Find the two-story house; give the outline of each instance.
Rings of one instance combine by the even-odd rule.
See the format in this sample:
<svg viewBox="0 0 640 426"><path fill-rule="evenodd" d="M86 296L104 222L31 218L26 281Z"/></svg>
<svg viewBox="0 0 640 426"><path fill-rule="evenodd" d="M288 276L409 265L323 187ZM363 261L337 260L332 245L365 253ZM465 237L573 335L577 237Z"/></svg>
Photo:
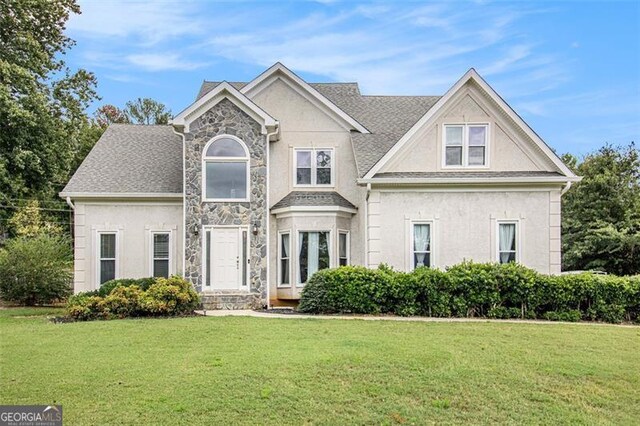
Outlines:
<svg viewBox="0 0 640 426"><path fill-rule="evenodd" d="M511 108L472 68L442 96L373 96L361 94L357 83L307 83L279 62L248 83L204 82L195 101L166 126L110 125L61 194L75 210L75 292L93 290L109 279L181 274L194 284L209 308L243 308L296 303L304 285L316 270L350 264L375 267L383 262L403 271L422 266L442 268L465 260L520 263L546 274L560 273L560 197L577 177Z"/></svg>

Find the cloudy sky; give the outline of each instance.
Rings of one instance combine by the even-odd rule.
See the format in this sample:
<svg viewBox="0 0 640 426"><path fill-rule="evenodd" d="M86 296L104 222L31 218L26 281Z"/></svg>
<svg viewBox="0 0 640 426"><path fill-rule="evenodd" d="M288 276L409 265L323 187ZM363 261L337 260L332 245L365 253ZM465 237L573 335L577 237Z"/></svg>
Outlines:
<svg viewBox="0 0 640 426"><path fill-rule="evenodd" d="M152 97L168 105L175 114L190 104L203 80L249 81L278 60L310 82L358 81L364 94L399 94L428 95L442 94L469 68L473 66L556 151L585 154L608 142L619 144L640 140L640 2L488 2L356 2L352 1L280 2L128 1L80 1L83 13L70 19L67 33L78 42L68 55L69 64L95 72L99 81L100 104L109 103L122 107L126 101L138 97Z"/></svg>

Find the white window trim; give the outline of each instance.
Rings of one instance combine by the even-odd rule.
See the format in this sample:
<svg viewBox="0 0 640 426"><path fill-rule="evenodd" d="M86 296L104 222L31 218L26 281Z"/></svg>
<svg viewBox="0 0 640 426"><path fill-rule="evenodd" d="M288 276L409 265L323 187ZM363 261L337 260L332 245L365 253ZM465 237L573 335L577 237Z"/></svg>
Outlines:
<svg viewBox="0 0 640 426"><path fill-rule="evenodd" d="M496 220L495 235L495 256L494 261L500 264L500 233L499 229L501 224L515 224L516 228L516 250L515 263L521 263L521 223L520 219L502 219Z"/></svg>
<svg viewBox="0 0 640 426"><path fill-rule="evenodd" d="M336 240L336 266L339 267L340 265L340 235L346 235L346 252L347 266L351 264L350 247L350 231L342 229L338 229L337 233L338 237Z"/></svg>
<svg viewBox="0 0 640 426"><path fill-rule="evenodd" d="M101 235L106 234L115 234L115 266L114 279L120 279L120 230L97 230L96 233L96 265L95 278L96 288L100 288L102 284L101 281L101 260L112 260L109 258L101 258Z"/></svg>
<svg viewBox="0 0 640 426"><path fill-rule="evenodd" d="M309 148L298 147L300 148L294 148L293 153L293 178L292 182L294 187L312 187L331 188L335 187L336 164L335 153L335 148L307 147ZM315 151L331 151L331 184L316 184L317 174L316 156ZM300 151L311 151L311 184L297 184L297 153Z"/></svg>
<svg viewBox="0 0 640 426"><path fill-rule="evenodd" d="M490 150L490 130L490 124L485 122L472 123L447 123L442 125L442 144L442 169L485 169L489 168ZM480 127L486 127L485 136L485 165L468 165L468 159L469 144L468 137L468 127ZM463 127L462 144L462 165L446 165L446 127Z"/></svg>
<svg viewBox="0 0 640 426"><path fill-rule="evenodd" d="M293 279L292 270L293 259L292 255L295 253L292 253L293 244L292 239L293 233L289 230L278 231L278 237L277 242L278 246L277 255L277 288L291 288ZM282 235L287 234L289 235L289 276L289 284L281 284L282 270L281 264L282 256Z"/></svg>
<svg viewBox="0 0 640 426"><path fill-rule="evenodd" d="M245 285L241 282L238 283L237 291L250 291L251 263L251 236L250 227L246 225L206 225L201 227L200 232L202 236L201 239L201 266L202 286L203 290L212 291L218 290L212 287L211 282L207 282L207 271L209 267L206 257L206 233L211 232L217 228L233 228L238 230L238 239L239 237L238 252L239 256L242 256L242 232L246 230L247 236L247 255L244 261L246 264L246 274ZM237 277L241 278L243 274L239 273ZM210 236L213 240L213 235Z"/></svg>
<svg viewBox="0 0 640 426"><path fill-rule="evenodd" d="M212 138L204 147L202 151L201 184L202 198L203 202L250 202L250 154L247 146L242 140L235 136L226 134L222 134ZM207 163L224 163L222 162L235 163L246 163L246 198L207 198L206 193L206 167ZM245 152L245 157L207 157L206 152L211 144L218 140L225 138L232 139L240 143Z"/></svg>
<svg viewBox="0 0 640 426"><path fill-rule="evenodd" d="M174 257L173 250L173 232L170 230L149 230L149 276L152 277L154 276L154 262L156 259L154 255L154 236L158 234L167 234L169 237L168 248L169 246L168 259L168 273L169 277L175 274L173 263ZM157 259L160 260L165 260L163 259Z"/></svg>
<svg viewBox="0 0 640 426"><path fill-rule="evenodd" d="M299 283L297 279L300 274L299 273L300 266L299 263L299 253L300 239L299 237L300 233L319 232L317 233L326 232L329 234L328 248L329 252L329 268L335 267L334 261L333 244L333 231L330 229L296 229L295 253L294 251L296 265L294 281L296 284L296 288L303 288L306 283Z"/></svg>
<svg viewBox="0 0 640 426"><path fill-rule="evenodd" d="M435 257L435 226L433 220L411 220L409 226L409 234L408 261L409 271L415 270L414 259L414 225L421 225L425 224L430 226L430 242L429 261L429 268L433 269L436 267L434 263Z"/></svg>

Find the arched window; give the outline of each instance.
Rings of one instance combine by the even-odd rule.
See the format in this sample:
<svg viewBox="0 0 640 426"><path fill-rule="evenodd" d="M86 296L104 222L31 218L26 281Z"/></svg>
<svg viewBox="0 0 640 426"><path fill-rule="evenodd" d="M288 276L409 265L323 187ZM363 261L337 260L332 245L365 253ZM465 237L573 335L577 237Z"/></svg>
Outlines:
<svg viewBox="0 0 640 426"><path fill-rule="evenodd" d="M249 177L249 153L244 143L236 137L225 135L212 139L205 147L203 153L203 196L205 201L248 201L249 193L248 187Z"/></svg>

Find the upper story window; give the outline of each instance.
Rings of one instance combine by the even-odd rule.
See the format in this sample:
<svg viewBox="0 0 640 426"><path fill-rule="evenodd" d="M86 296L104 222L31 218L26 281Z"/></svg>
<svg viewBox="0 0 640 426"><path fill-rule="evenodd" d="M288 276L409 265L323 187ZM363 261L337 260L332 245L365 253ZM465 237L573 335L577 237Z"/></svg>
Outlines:
<svg viewBox="0 0 640 426"><path fill-rule="evenodd" d="M203 197L205 201L249 201L248 197L249 191L249 153L244 143L235 137L226 135L214 139L205 146L203 157Z"/></svg>
<svg viewBox="0 0 640 426"><path fill-rule="evenodd" d="M334 153L333 149L295 149L295 186L334 186Z"/></svg>
<svg viewBox="0 0 640 426"><path fill-rule="evenodd" d="M444 151L443 155L444 167L482 167L487 166L488 124L466 124L464 125L444 125Z"/></svg>

